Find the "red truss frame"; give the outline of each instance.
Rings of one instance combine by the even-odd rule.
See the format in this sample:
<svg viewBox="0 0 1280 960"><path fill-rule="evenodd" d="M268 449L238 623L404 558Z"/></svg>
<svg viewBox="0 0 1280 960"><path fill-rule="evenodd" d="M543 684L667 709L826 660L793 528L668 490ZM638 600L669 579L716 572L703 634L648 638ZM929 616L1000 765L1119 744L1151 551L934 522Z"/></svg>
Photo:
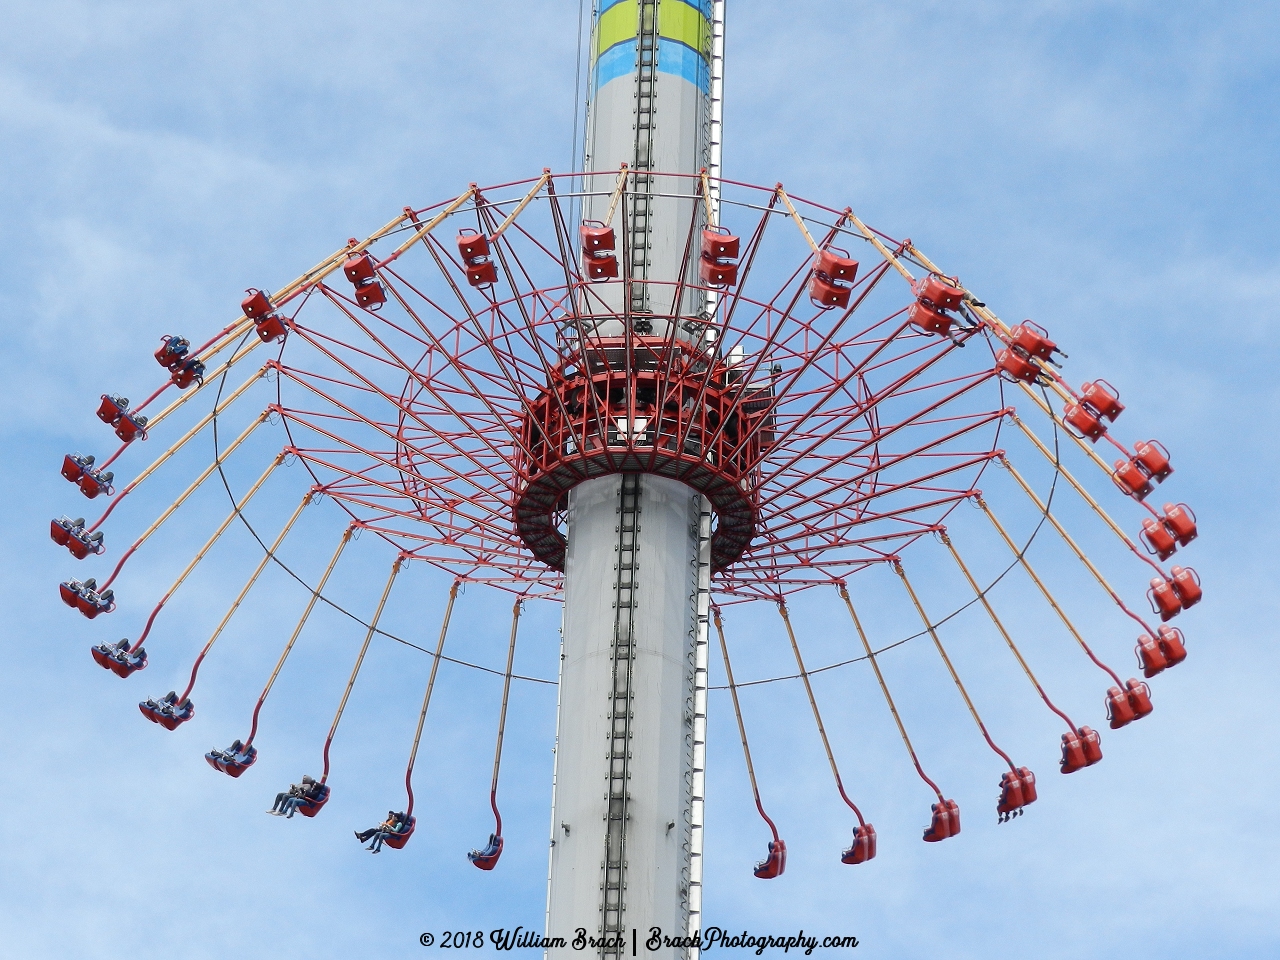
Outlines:
<svg viewBox="0 0 1280 960"><path fill-rule="evenodd" d="M735 285L716 287L699 280L696 217L689 224L681 283L648 282L650 303L670 305L651 314L608 313L622 329L597 335L607 299L631 303L630 256L623 245L618 278L589 281L571 224L582 195L613 195L619 174L546 174L538 179L482 188L408 215L400 226L352 249L368 252L375 274L354 290L334 275L299 287L283 307L289 337L270 367L278 377L277 412L296 456L361 526L460 579L492 583L528 595L556 594L561 586L567 489L586 477L641 471L676 477L707 496L715 512L713 567L719 593L777 598L797 589L841 580L868 564L887 561L920 537L937 530L995 457L1006 405L990 329L962 305L950 336L928 334L907 318L916 295L892 261L919 265L910 244L866 228L847 212L793 198L776 188L657 174L673 195L716 211L720 224L743 237ZM851 286L847 308L826 309L810 298L816 249L852 248L871 264ZM466 227L488 237L497 282L474 288L454 239ZM633 198L624 175L616 194L625 242ZM365 295L370 283L380 283L385 304ZM677 309L693 297L706 309Z"/></svg>

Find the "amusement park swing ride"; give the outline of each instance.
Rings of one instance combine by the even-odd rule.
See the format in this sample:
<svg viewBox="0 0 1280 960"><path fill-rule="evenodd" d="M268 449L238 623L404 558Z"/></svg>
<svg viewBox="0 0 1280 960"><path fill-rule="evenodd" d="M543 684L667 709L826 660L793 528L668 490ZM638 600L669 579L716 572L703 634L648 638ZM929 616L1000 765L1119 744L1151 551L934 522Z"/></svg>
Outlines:
<svg viewBox="0 0 1280 960"><path fill-rule="evenodd" d="M247 291L237 319L199 344L167 332L154 355L165 376L141 403L104 393L96 415L120 442L108 458L68 453L60 471L85 498L106 504L95 520L64 516L51 523L51 538L79 561L107 554L107 519L194 439L215 432L215 459L124 548L108 573L63 581L61 600L88 619L114 619L116 582L129 561L228 460L274 430L273 454L127 640L94 644L92 659L118 677L147 676L148 645L172 664L186 656L163 645L165 605L261 490L304 471L294 510L260 539L262 554L186 670L185 687L138 703L142 716L169 731L194 720L199 671L265 569L288 552L290 530L321 502L340 517L334 549L261 689L243 737L205 754L212 769L238 779L256 763L260 713L347 548L360 532L392 561L324 744L322 777L294 804L302 816L319 816L331 795L329 751L360 670L401 573L420 563L451 576L408 759L404 813L381 827L384 845L403 850L414 835L414 766L461 586L481 584L513 602L490 792L494 832L469 858L482 871L497 868L505 843L497 792L522 605L537 598L563 604L553 813L547 930L571 928L590 915L603 938L650 924L694 933L701 927L706 725L711 659L722 662L754 800L770 836L754 876L773 879L785 872L788 850L758 783L733 664L728 609L741 603L777 610L776 637L793 661L839 795L854 818L842 862L873 870L879 841L822 715L790 600L803 591L828 593L855 656L842 668L869 670L931 800L922 840L937 843L961 833L961 803L925 772L934 737L908 734L912 694L892 691L881 666L896 639L873 636L860 615L872 603L899 603L916 625L910 642L931 646L999 767L997 819L1020 816L1048 785L1019 760L1007 754L979 711L991 692L964 681L944 642L945 621L909 573L930 550L952 564L966 595L1064 730L1054 750L1059 771L1070 775L1103 760L1100 725L1118 731L1154 712L1149 680L1187 658L1184 634L1168 622L1202 599L1196 572L1172 561L1198 534L1188 505L1151 496L1174 472L1161 443L1117 439L1121 392L1103 380L1067 379L1057 341L1035 321L1009 322L914 244L867 225L850 208L723 178L719 159L724 55L724 3L704 0L598 0L593 20L585 169L466 189L427 207L408 207L364 240L353 239L283 288ZM1104 674L1099 696L1065 709L1049 692L992 587L1005 575L1024 577L1081 655ZM1035 513L1035 534L1057 538L1133 626L1140 679L1112 666L1121 637L1087 640L1006 515L1019 507ZM1133 560L1116 587L1055 510L1051 492L1073 496ZM947 523L959 506L971 506L1008 564L999 578L981 579ZM117 489L116 475L193 400L208 411ZM860 574L888 570L902 588L896 599L860 591ZM1048 493L1003 444L1052 471ZM1061 447L1073 448L1093 476L1076 475L1062 463ZM1112 520L1104 499L1137 515L1137 521Z"/></svg>

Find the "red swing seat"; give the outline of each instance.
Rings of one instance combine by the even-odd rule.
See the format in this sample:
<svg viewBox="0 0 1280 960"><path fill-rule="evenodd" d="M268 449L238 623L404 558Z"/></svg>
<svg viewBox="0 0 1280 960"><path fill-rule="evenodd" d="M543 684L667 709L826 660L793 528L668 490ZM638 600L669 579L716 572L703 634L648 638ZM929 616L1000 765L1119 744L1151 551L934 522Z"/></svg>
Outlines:
<svg viewBox="0 0 1280 960"><path fill-rule="evenodd" d="M857 827L854 831L852 845L842 853L841 862L845 864L858 864L866 862L874 858L876 854L876 833L873 825L867 824Z"/></svg>
<svg viewBox="0 0 1280 960"><path fill-rule="evenodd" d="M956 835L961 831L960 816L958 804L955 800L947 800L931 805L932 818L929 827L925 829L922 839L926 842L937 842Z"/></svg>
<svg viewBox="0 0 1280 960"><path fill-rule="evenodd" d="M488 871L494 869L504 848L504 840L502 836L497 834L491 834L487 845L481 850L473 850L467 853L467 857L477 868Z"/></svg>
<svg viewBox="0 0 1280 960"><path fill-rule="evenodd" d="M755 877L762 879L772 879L784 874L786 863L786 846L783 840L779 839L768 843L768 857L756 865L753 872Z"/></svg>
<svg viewBox="0 0 1280 960"><path fill-rule="evenodd" d="M145 717L171 731L194 717L194 705L188 697L178 702L176 692L170 691L167 695L159 700L149 699L139 703L139 709Z"/></svg>

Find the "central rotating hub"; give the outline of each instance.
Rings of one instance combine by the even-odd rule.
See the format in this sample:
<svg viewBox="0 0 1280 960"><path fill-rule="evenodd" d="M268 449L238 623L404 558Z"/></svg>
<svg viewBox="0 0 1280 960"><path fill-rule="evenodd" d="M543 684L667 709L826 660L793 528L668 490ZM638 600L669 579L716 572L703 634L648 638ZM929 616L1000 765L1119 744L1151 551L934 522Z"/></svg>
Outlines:
<svg viewBox="0 0 1280 960"><path fill-rule="evenodd" d="M740 357L720 358L714 350L675 337L635 336L591 337L589 348L566 350L540 394L529 405L522 431L515 512L518 533L534 555L554 569L564 570L566 543L554 516L563 508L567 492L582 481L611 474L647 473L677 479L708 498L719 521L711 543L713 570L723 569L738 560L754 538L759 511L756 491L760 460L773 442L773 379L746 382L748 367ZM653 328L651 318L635 319L633 328Z"/></svg>

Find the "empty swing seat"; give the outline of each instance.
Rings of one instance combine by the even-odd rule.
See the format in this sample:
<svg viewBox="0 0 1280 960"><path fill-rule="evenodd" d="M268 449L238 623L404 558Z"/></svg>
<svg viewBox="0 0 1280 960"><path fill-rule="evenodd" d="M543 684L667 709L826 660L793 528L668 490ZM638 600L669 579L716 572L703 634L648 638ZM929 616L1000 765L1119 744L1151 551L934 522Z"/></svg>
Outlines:
<svg viewBox="0 0 1280 960"><path fill-rule="evenodd" d="M1099 735L1091 727L1083 726L1074 732L1062 735L1062 756L1060 767L1062 773L1068 774L1098 762L1102 759L1102 754Z"/></svg>
<svg viewBox="0 0 1280 960"><path fill-rule="evenodd" d="M375 269L372 259L368 253L361 252L348 258L343 265L343 271L348 281L357 286L361 285L373 279L375 275Z"/></svg>
<svg viewBox="0 0 1280 960"><path fill-rule="evenodd" d="M237 778L257 760L257 749L252 746L245 747L241 741L237 740L226 750L212 750L205 754L205 759L212 768L233 777Z"/></svg>
<svg viewBox="0 0 1280 960"><path fill-rule="evenodd" d="M1106 434L1107 428L1100 416L1083 403L1073 404L1066 405L1063 412L1063 421L1081 436L1094 442Z"/></svg>
<svg viewBox="0 0 1280 960"><path fill-rule="evenodd" d="M496 284L497 280L496 266L492 261L487 260L468 265L465 270L468 283L472 286L479 288Z"/></svg>
<svg viewBox="0 0 1280 960"><path fill-rule="evenodd" d="M1145 677L1149 679L1161 672L1170 665L1159 641L1145 634L1140 636L1135 651L1137 655Z"/></svg>
<svg viewBox="0 0 1280 960"><path fill-rule="evenodd" d="M60 546L67 546L73 530L83 529L84 518L71 519L65 516L51 521L50 530L51 539Z"/></svg>
<svg viewBox="0 0 1280 960"><path fill-rule="evenodd" d="M755 877L762 879L772 879L784 874L786 863L786 846L783 840L769 841L767 858L756 865L753 872Z"/></svg>
<svg viewBox="0 0 1280 960"><path fill-rule="evenodd" d="M99 419L111 426L115 426L128 408L129 403L128 399L115 395L102 394L100 405L96 413Z"/></svg>
<svg viewBox="0 0 1280 960"><path fill-rule="evenodd" d="M815 272L835 281L840 281L846 284L852 284L855 280L859 263L848 256L847 251L835 248L819 251L813 268Z"/></svg>
<svg viewBox="0 0 1280 960"><path fill-rule="evenodd" d="M618 261L612 253L584 253L583 261L584 271L588 279L594 281L613 279L618 277Z"/></svg>
<svg viewBox="0 0 1280 960"><path fill-rule="evenodd" d="M123 638L120 642L99 644L91 648L91 655L97 664L124 679L134 672L145 668L148 663L146 651L141 647L131 651L130 642Z"/></svg>
<svg viewBox="0 0 1280 960"><path fill-rule="evenodd" d="M472 850L467 855L468 859L478 868L486 871L491 870L496 866L504 847L504 840L502 836L497 834L491 834L487 845L481 850Z"/></svg>
<svg viewBox="0 0 1280 960"><path fill-rule="evenodd" d="M1153 611L1159 615L1162 621L1168 621L1182 611L1182 603L1172 580L1159 578L1151 578L1148 595Z"/></svg>
<svg viewBox="0 0 1280 960"><path fill-rule="evenodd" d="M1171 667L1180 663L1186 659L1187 653L1185 646L1185 639L1180 629L1162 625L1158 629L1158 646L1165 659L1167 666Z"/></svg>
<svg viewBox="0 0 1280 960"><path fill-rule="evenodd" d="M1147 517L1143 519L1141 538L1149 551L1162 561L1170 557L1176 552L1178 545L1177 539L1163 519Z"/></svg>
<svg viewBox="0 0 1280 960"><path fill-rule="evenodd" d="M1132 678L1125 683L1128 698L1135 715L1135 719L1140 719L1148 715L1154 710L1150 697L1150 688L1142 681Z"/></svg>
<svg viewBox="0 0 1280 960"><path fill-rule="evenodd" d="M853 288L835 282L828 276L815 272L810 280L808 290L811 302L824 309L835 307L843 309L848 307Z"/></svg>
<svg viewBox="0 0 1280 960"><path fill-rule="evenodd" d="M1201 601L1203 594L1198 575L1192 568L1174 566L1170 568L1171 578L1171 584L1183 609L1190 608Z"/></svg>
<svg viewBox="0 0 1280 960"><path fill-rule="evenodd" d="M1181 546L1187 546L1198 534L1195 515L1185 503L1164 505L1164 524L1176 539Z"/></svg>
<svg viewBox="0 0 1280 960"><path fill-rule="evenodd" d="M583 221L580 227L580 240L583 253L588 257L604 251L614 251L616 244L614 229L605 225L599 221Z"/></svg>
<svg viewBox="0 0 1280 960"><path fill-rule="evenodd" d="M1119 402L1118 393L1107 381L1098 380L1083 384L1081 391L1081 402L1096 411L1098 415L1104 417L1113 423L1124 409L1124 405Z"/></svg>
<svg viewBox="0 0 1280 960"><path fill-rule="evenodd" d="M279 342L285 338L288 332L282 319L277 314L273 313L255 322L255 331L260 340L265 343Z"/></svg>
<svg viewBox="0 0 1280 960"><path fill-rule="evenodd" d="M961 831L958 803L953 800L946 800L931 805L932 818L929 827L925 829L922 839L926 842L937 842L956 835Z"/></svg>
<svg viewBox="0 0 1280 960"><path fill-rule="evenodd" d="M266 293L255 288L248 288L245 292L249 295L242 300L241 307L244 316L257 324L267 317L275 308Z"/></svg>
<svg viewBox="0 0 1280 960"><path fill-rule="evenodd" d="M356 303L363 308L373 311L377 310L388 300L384 289L378 281L372 280L357 287L355 292Z"/></svg>
<svg viewBox="0 0 1280 960"><path fill-rule="evenodd" d="M111 471L95 471L91 469L85 469L78 482L78 486L83 495L91 500L104 493L109 496L115 492L112 483L115 474Z"/></svg>
<svg viewBox="0 0 1280 960"><path fill-rule="evenodd" d="M145 717L171 731L194 716L194 705L188 697L178 701L176 692L171 691L159 700L149 699L139 703L139 709Z"/></svg>
<svg viewBox="0 0 1280 960"><path fill-rule="evenodd" d="M876 833L873 825L866 824L854 829L852 845L842 853L841 862L845 864L858 864L866 862L874 858L876 854Z"/></svg>
<svg viewBox="0 0 1280 960"><path fill-rule="evenodd" d="M1135 452L1134 461L1140 465L1157 483L1161 482L1174 472L1171 466L1168 451L1156 439L1135 444Z"/></svg>
<svg viewBox="0 0 1280 960"><path fill-rule="evenodd" d="M1106 701L1107 713L1111 729L1118 729L1135 720L1135 714L1126 692L1116 685L1108 688Z"/></svg>
<svg viewBox="0 0 1280 960"><path fill-rule="evenodd" d="M1134 457L1128 460L1117 460L1114 464L1113 480L1122 491L1140 501L1144 499L1153 489L1150 476Z"/></svg>
<svg viewBox="0 0 1280 960"><path fill-rule="evenodd" d="M304 797L296 808L296 812L306 817L311 818L317 814L329 800L331 793L331 788L326 784L318 784L316 796Z"/></svg>

